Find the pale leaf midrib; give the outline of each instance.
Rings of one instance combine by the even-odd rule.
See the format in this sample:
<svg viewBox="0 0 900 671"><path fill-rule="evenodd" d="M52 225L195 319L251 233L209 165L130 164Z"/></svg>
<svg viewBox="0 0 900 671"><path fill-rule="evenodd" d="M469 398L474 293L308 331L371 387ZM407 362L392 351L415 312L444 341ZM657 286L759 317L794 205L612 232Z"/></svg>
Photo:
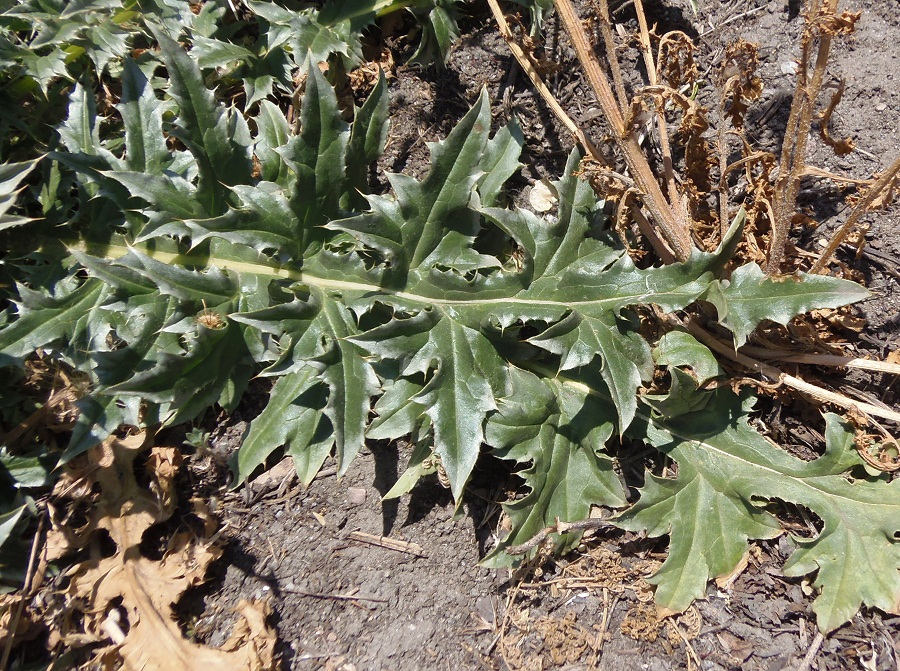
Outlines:
<svg viewBox="0 0 900 671"><path fill-rule="evenodd" d="M358 291L362 293L388 295L425 305L446 306L489 305L506 305L511 304L560 308L608 306L612 309L625 305L644 302L656 295L670 295L673 291L634 294L629 297L621 296L592 300L549 300L515 295L484 299L477 298L461 299L440 298L387 288L376 284L329 279L301 271L255 263L210 256L205 258L206 268L210 268L298 281L326 290ZM108 244L93 244L82 242L65 243L69 250L100 256L105 259L114 261L124 257L133 249L157 261L177 265L197 265L198 260L182 254L157 250L150 250L135 246Z"/></svg>

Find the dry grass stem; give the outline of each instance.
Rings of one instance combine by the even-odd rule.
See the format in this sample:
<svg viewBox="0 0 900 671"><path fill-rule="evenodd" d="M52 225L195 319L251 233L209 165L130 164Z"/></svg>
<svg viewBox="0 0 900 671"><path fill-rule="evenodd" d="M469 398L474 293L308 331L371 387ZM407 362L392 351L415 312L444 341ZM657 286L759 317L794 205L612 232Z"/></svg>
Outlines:
<svg viewBox="0 0 900 671"><path fill-rule="evenodd" d="M832 404L850 411L855 411L867 416L878 417L900 422L900 412L859 401L855 401L845 396L807 382L798 377L785 373L776 367L752 358L735 350L729 345L720 341L695 322L687 322L686 327L693 336L713 350L733 361L776 382L792 389L819 402Z"/></svg>
<svg viewBox="0 0 900 671"><path fill-rule="evenodd" d="M891 165L872 185L867 191L865 195L856 205L844 224L834 235L826 248L810 270L811 273L820 273L843 241L856 225L859 220L882 194L891 188L900 173L900 156L898 156Z"/></svg>

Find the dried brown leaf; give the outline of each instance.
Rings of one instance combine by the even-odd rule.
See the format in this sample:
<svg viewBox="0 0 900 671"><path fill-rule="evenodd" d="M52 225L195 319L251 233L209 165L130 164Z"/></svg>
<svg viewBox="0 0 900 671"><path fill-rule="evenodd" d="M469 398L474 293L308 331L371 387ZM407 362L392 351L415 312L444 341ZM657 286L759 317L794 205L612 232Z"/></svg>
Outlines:
<svg viewBox="0 0 900 671"><path fill-rule="evenodd" d="M750 101L758 100L763 90L762 80L755 75L759 64L758 45L740 39L737 42L727 47L717 74L717 84L721 90L721 99L722 111L727 114L735 128L742 129Z"/></svg>
<svg viewBox="0 0 900 671"><path fill-rule="evenodd" d="M153 448L146 466L152 481L151 489L140 488L134 474L134 460L145 447L146 436L140 434L120 440L112 437L89 453L89 458L97 467L95 477L101 488L93 528L107 530L118 551L110 557L89 559L76 568L70 582L69 594L73 603L86 602L84 610L85 631L98 638L110 638L117 643L117 654L124 669L139 671L167 671L171 669L204 671L229 670L263 671L275 668L274 656L275 634L264 624L268 611L265 605L243 603L238 607L242 618L225 648L215 649L186 640L173 617L172 606L188 588L203 583L208 565L222 553L214 544L197 541L191 533L174 534L162 559L157 561L142 555L140 545L145 533L152 525L170 518L175 502L173 482L181 458L173 448Z"/></svg>
<svg viewBox="0 0 900 671"><path fill-rule="evenodd" d="M857 12L845 11L839 14L836 13L823 6L818 15L812 23L823 33L830 36L845 35L851 34L855 29L855 25L861 16L861 12Z"/></svg>

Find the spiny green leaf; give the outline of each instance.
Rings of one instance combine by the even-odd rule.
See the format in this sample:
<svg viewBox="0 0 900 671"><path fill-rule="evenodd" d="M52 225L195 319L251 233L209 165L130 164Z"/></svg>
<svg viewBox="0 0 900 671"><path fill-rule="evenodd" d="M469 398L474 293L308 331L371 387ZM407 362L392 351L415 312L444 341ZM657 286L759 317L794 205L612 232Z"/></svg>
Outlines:
<svg viewBox="0 0 900 671"><path fill-rule="evenodd" d="M369 192L367 173L369 165L379 157L384 149L389 129L387 84L383 71L379 71L378 82L361 108L355 110L347 152L347 171L349 182L349 200L355 207L364 208L366 202L362 195Z"/></svg>
<svg viewBox="0 0 900 671"><path fill-rule="evenodd" d="M528 371L516 370L513 374L513 393L501 403L500 412L490 418L487 429L487 439L496 456L530 465L520 473L531 491L527 496L503 506L513 523L513 530L482 563L493 567L508 566L516 560L502 553L505 548L526 541L558 518L562 521L576 521L588 518L592 505L619 507L625 505L625 493L613 469L612 459L600 452L614 430L615 407L577 386L545 381ZM555 538L555 549L562 551L578 543L579 533Z"/></svg>
<svg viewBox="0 0 900 671"><path fill-rule="evenodd" d="M178 122L173 132L184 142L197 160L200 178L196 192L209 215L221 214L224 207L224 193L222 187L249 182L251 165L249 151L250 139L243 117L235 112L228 113L223 106L216 103L213 93L206 87L197 63L170 37L159 29L151 28L160 46L160 55L167 68L169 79L169 93L178 105Z"/></svg>
<svg viewBox="0 0 900 671"><path fill-rule="evenodd" d="M163 132L162 105L156 96L147 78L132 59L126 59L123 65L121 99L117 108L122 117L125 128L125 141L127 149L125 165L129 171L146 174L159 175L171 160L169 152L166 147Z"/></svg>
<svg viewBox="0 0 900 671"><path fill-rule="evenodd" d="M343 474L366 440L410 437L417 449L397 493L442 465L458 503L482 448L522 465L527 496L507 505L514 528L488 560L495 565L515 563L504 551L556 521L587 518L593 505L624 506L624 493L604 445L622 432L655 446L679 464L676 478L647 478L643 497L620 523L672 537L672 554L657 578L662 605L676 610L704 591L708 577L734 570L751 538L769 538L782 529L765 505L774 498L809 508L826 523L819 538L802 542L787 570L798 575L818 570L820 625L830 629L864 603L885 608L896 599L897 486L865 475L846 434L829 429L829 451L809 464L782 453L749 428L741 401L725 390L705 391L697 383L719 372L707 348L676 333L662 338L656 356L669 370L669 393L642 394L639 386L655 371L632 306L652 304L664 311L681 310L700 297L713 301L740 340L764 317L782 320L802 310L859 298L861 291L820 277L775 284L752 266L735 270L728 284L721 278L740 235L742 212L715 254L696 251L686 263L638 269L610 232L602 200L574 174L582 156L573 152L557 185L560 200L556 218L498 207L504 183L518 166L521 138L514 123L491 136L486 93L444 141L431 145L432 165L423 180L391 175L394 194L366 195L365 166L384 146L387 104L383 80L349 127L341 118L336 96L303 42L320 33L291 34L292 28L317 22L315 8L293 12L271 3L251 3L261 36L223 47L214 43L236 33L221 24L222 10L207 2L198 16L151 0L162 18L157 33L170 83L163 103L148 83L153 61L123 63L122 138L108 137L117 118L99 124L90 87L74 87L63 132L68 150L54 153L40 202L72 239L8 264L19 280L17 299L0 319L0 365L19 365L37 348L76 367L90 384L66 459L93 445L122 423L143 425L189 420L213 404L234 409L251 376L275 378L268 405L252 424L235 462L238 485L283 445L307 483L332 451ZM263 101L249 124L207 89L197 60L214 65L225 86L275 73L287 50L309 72L295 136L278 107ZM187 51L171 38L185 27L196 45ZM449 1L422 0L426 11L453 9ZM9 177L8 197L18 189L19 172ZM876 548L870 565L856 547ZM779 303L763 315L760 306L768 298ZM246 89L248 107L261 91ZM559 549L577 538L554 538ZM251 174L250 147L259 163ZM331 34L354 30L341 24Z"/></svg>
<svg viewBox="0 0 900 671"><path fill-rule="evenodd" d="M302 232L296 228L296 221L293 216L289 199L281 187L270 182L260 182L254 186L236 185L230 189L238 196L239 204L225 214L214 218L190 220L183 222L192 234L192 241L195 246L210 237L219 237L232 243L252 246L260 251L288 255L292 258L301 258L302 253L298 243L302 238Z"/></svg>
<svg viewBox="0 0 900 671"><path fill-rule="evenodd" d="M451 318L442 318L428 334L428 340L409 363L404 371L406 375L418 372L428 375L430 379L416 400L425 407L433 425L436 453L440 456L456 500L460 500L465 485L477 460L483 440L483 426L487 414L497 408L493 397L503 392L507 384L503 363L491 343L480 333L457 322Z"/></svg>
<svg viewBox="0 0 900 671"><path fill-rule="evenodd" d="M856 283L832 277L800 273L796 276L781 278L766 277L757 264L751 263L736 269L728 282L712 286L704 298L714 304L718 310L720 322L732 331L736 348L742 345L760 322L766 319L784 325L795 316L813 309L836 308L865 299L870 295L868 291Z"/></svg>
<svg viewBox="0 0 900 671"><path fill-rule="evenodd" d="M823 520L825 527L814 540L797 540L799 547L785 567L786 574L803 575L819 569L816 583L823 591L814 604L821 630L827 632L850 619L861 604L892 610L900 590L900 547L895 542L900 529L900 487L882 480L865 478L849 480L850 470L863 464L853 448L853 433L834 416L828 416L826 455L808 463L786 454L749 427L741 401L728 390L716 390L704 410L674 418L653 420L642 437L679 463L676 478L660 478L650 475L637 503L617 519L618 525L631 530L646 530L651 537L671 534L669 557L651 581L658 585L656 599L665 608L678 612L688 607L693 599L704 596L707 579L732 572L747 550L747 539L774 537L782 532L777 520L764 508L766 500L778 500L807 507Z"/></svg>
<svg viewBox="0 0 900 671"><path fill-rule="evenodd" d="M0 330L0 366L22 365L24 357L36 350L55 343L62 347L89 340L85 333L92 319L92 309L104 302L109 294L105 284L96 280L89 280L82 283L73 290L58 296L45 296L21 287L22 302L19 306L17 319Z"/></svg>
<svg viewBox="0 0 900 671"><path fill-rule="evenodd" d="M528 341L560 356L560 370L569 370L591 364L597 356L603 378L612 394L619 416L619 424L623 431L630 423L637 408L636 390L641 384L642 379L649 379L653 369L649 346L634 330L628 328L624 320L618 319L611 310L594 317L573 312Z"/></svg>
<svg viewBox="0 0 900 671"><path fill-rule="evenodd" d="M326 223L328 217L337 215L340 201L346 185L346 152L350 134L348 125L341 119L335 93L317 67L313 67L307 81L307 89L301 107L301 135L294 136L285 144L275 149L296 177L291 198L291 208L298 221L298 229L301 234L298 239L301 249L306 247L306 240L321 238L320 232L313 227Z"/></svg>
<svg viewBox="0 0 900 671"><path fill-rule="evenodd" d="M0 165L0 231L32 221L28 218L7 213L15 203L20 190L20 185L24 179L41 159L40 157L29 161L10 163Z"/></svg>
<svg viewBox="0 0 900 671"><path fill-rule="evenodd" d="M96 122L97 118L97 111L93 91L79 83L74 88L70 96L67 119L59 129L60 136L64 144L71 153L82 153L95 156L100 146L100 141Z"/></svg>
<svg viewBox="0 0 900 671"><path fill-rule="evenodd" d="M430 145L432 164L429 173L421 183L393 175L392 181L404 218L400 226L411 268L417 267L432 253L447 232L449 215L468 204L472 188L479 177L479 167L488 138L490 119L487 91L483 90L476 105L463 118L444 141Z"/></svg>
<svg viewBox="0 0 900 671"><path fill-rule="evenodd" d="M329 396L324 411L331 421L333 427L339 474L343 475L364 444L364 436L372 398L379 389L379 382L370 364L362 355L362 349L346 339L357 332L355 320L350 312L341 304L323 296L321 300L322 308L320 316L309 328L319 330L319 339L328 339L328 351L311 365L320 370L320 377L329 387Z"/></svg>
<svg viewBox="0 0 900 671"><path fill-rule="evenodd" d="M142 253L133 247L118 263L135 271L143 277L153 282L163 292L181 299L207 303L214 306L232 299L237 294L237 283L227 274L215 268L211 268L202 274L177 265L163 262Z"/></svg>
<svg viewBox="0 0 900 671"><path fill-rule="evenodd" d="M678 331L672 331L662 337L653 352L654 359L657 365L671 367L690 367L696 377L697 382L700 386L709 380L722 374L722 370L715 357L709 349L700 343L690 334Z"/></svg>
<svg viewBox="0 0 900 671"><path fill-rule="evenodd" d="M187 351L181 354L161 354L156 366L147 371L138 373L127 381L114 385L108 389L109 393L138 396L160 404L165 410L164 421L177 424L192 419L211 405L219 401L227 386L234 380L240 381L244 375L249 376L246 347L239 326L229 322L219 329L212 329L198 323L194 328L186 333Z"/></svg>
<svg viewBox="0 0 900 671"><path fill-rule="evenodd" d="M197 64L202 68L214 68L223 67L232 61L242 61L255 57L252 51L235 44L197 35L192 38L192 51L196 59Z"/></svg>
<svg viewBox="0 0 900 671"><path fill-rule="evenodd" d="M250 475L274 450L283 445L294 460L295 466L302 482L308 486L332 449L333 441L329 435L331 426L324 412L326 392L312 367L305 367L296 372L284 375L276 381L265 409L251 424L236 458L235 470L239 473Z"/></svg>
<svg viewBox="0 0 900 671"><path fill-rule="evenodd" d="M257 128L257 137L253 152L260 162L260 176L261 180L275 183L284 188L288 186L287 179L289 172L286 164L275 150L287 143L291 133L290 128L284 115L275 105L268 101L261 101L258 114L255 120Z"/></svg>
<svg viewBox="0 0 900 671"><path fill-rule="evenodd" d="M507 181L523 165L518 161L524 142L523 132L514 117L510 122L499 131L488 141L480 167L483 174L479 181L478 189L483 207L491 207L499 204L503 186Z"/></svg>
<svg viewBox="0 0 900 671"><path fill-rule="evenodd" d="M407 468L390 489L382 498L386 500L398 498L410 492L420 479L437 472L439 461L433 458L433 447L427 439L416 440L414 451L409 460Z"/></svg>
<svg viewBox="0 0 900 671"><path fill-rule="evenodd" d="M22 454L10 454L4 449L0 449L0 481L3 485L12 486L18 489L38 488L52 484L54 479L51 475L51 471L55 465L55 460L51 455L38 453Z"/></svg>
<svg viewBox="0 0 900 671"><path fill-rule="evenodd" d="M444 62L449 54L451 43L459 37L459 31L455 18L456 12L454 8L457 0L432 0L428 4L433 6L420 10L414 6L410 9L423 26L423 32L420 44L409 61L426 65L436 62L440 64Z"/></svg>

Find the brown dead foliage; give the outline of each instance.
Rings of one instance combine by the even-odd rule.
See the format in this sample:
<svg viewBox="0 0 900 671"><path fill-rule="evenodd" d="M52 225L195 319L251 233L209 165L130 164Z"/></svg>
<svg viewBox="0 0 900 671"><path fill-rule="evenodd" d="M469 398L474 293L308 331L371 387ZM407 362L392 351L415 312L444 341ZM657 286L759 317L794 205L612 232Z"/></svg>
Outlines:
<svg viewBox="0 0 900 671"><path fill-rule="evenodd" d="M511 671L542 671L549 668L575 664L582 660L586 655L595 654L601 649L603 639L602 632L597 632L596 625L590 630L578 624L575 612L566 613L563 617L542 616L531 620L529 609L523 609L513 616L510 621L514 630L507 633L500 642L503 657ZM595 660L590 660L592 666Z"/></svg>
<svg viewBox="0 0 900 671"><path fill-rule="evenodd" d="M192 670L266 671L275 668L275 634L265 621L270 612L268 604L242 601L237 608L239 619L230 639L219 650L186 639L174 617L173 606L189 588L203 583L208 565L222 554L213 537L217 525L203 501L192 501L194 513L204 524L200 534L184 529L171 536L160 559L147 557L140 546L148 529L171 518L176 506L175 478L182 461L176 448L150 446L147 434L141 433L122 439L112 437L90 451L79 467L60 480L56 493L83 497L91 505L87 523L75 530L66 515L54 521L44 547L42 566L79 550L88 557L67 570L68 585L60 592L43 595L45 624L51 629L50 646L58 645L66 649L93 647L93 658L84 668L121 668L145 671ZM148 487L139 486L135 472L137 456L149 450L144 466ZM100 549L104 531L115 546L115 552L105 557Z"/></svg>

